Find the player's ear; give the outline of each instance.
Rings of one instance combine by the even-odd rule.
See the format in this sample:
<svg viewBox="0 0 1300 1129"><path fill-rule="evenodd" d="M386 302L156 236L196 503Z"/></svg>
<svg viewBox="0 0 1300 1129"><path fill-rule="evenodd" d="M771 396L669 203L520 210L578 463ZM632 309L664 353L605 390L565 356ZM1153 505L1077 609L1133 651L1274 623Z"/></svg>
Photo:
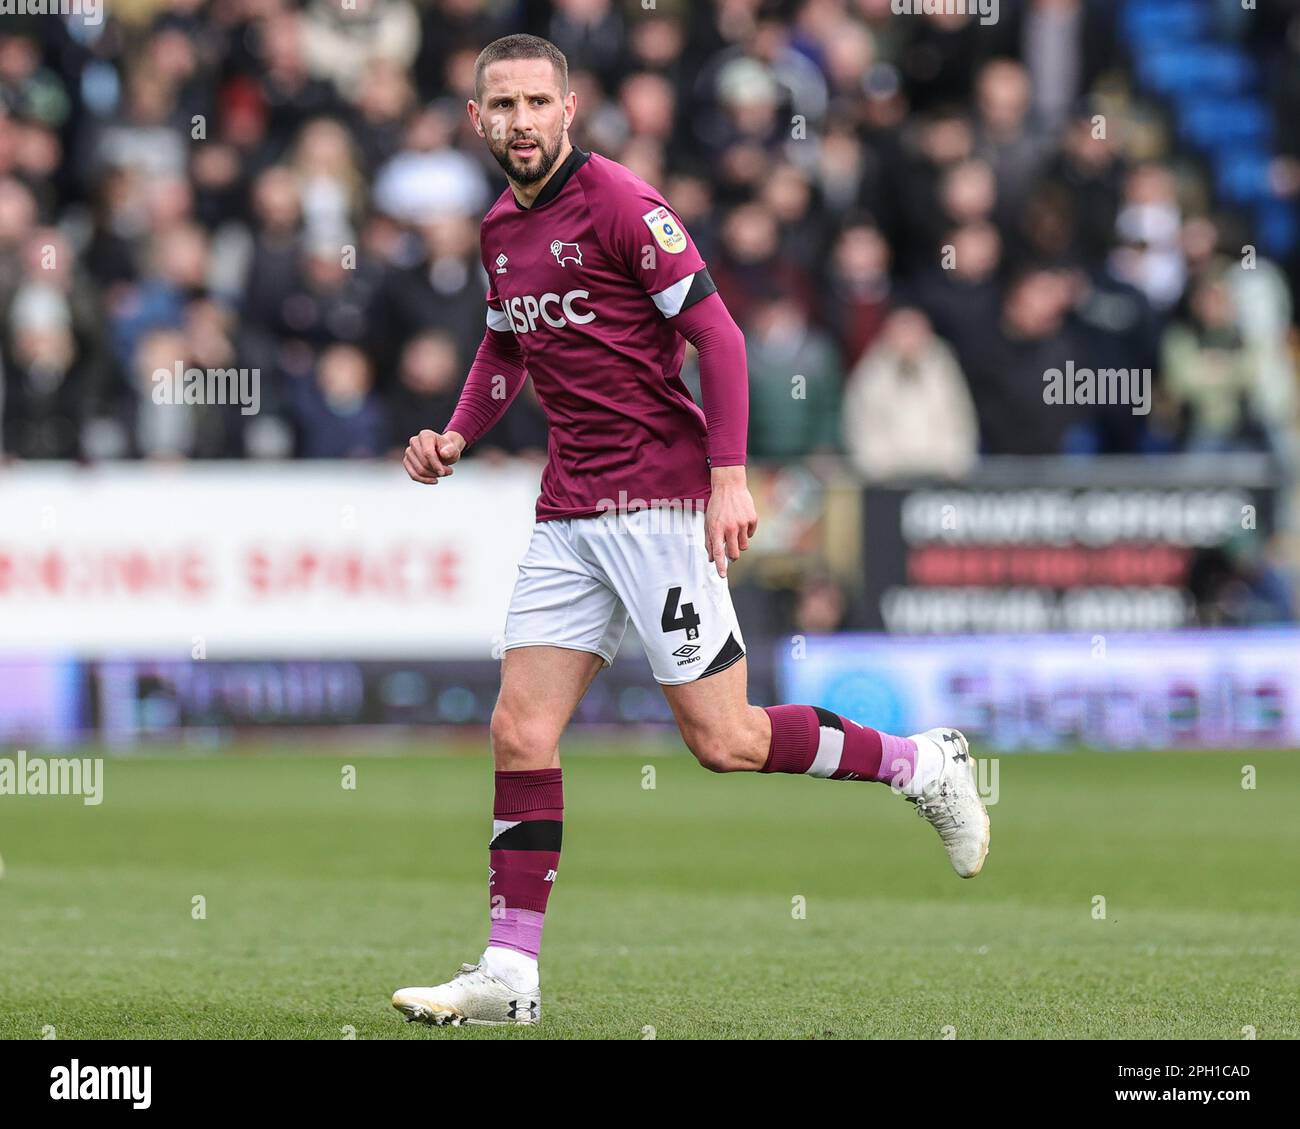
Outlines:
<svg viewBox="0 0 1300 1129"><path fill-rule="evenodd" d="M481 112L477 103L472 99L467 101L467 113L476 132L480 137L485 137L485 134L481 119Z"/></svg>
<svg viewBox="0 0 1300 1129"><path fill-rule="evenodd" d="M571 89L566 96L564 101L565 111L565 129L571 127L576 116L577 102L577 92Z"/></svg>

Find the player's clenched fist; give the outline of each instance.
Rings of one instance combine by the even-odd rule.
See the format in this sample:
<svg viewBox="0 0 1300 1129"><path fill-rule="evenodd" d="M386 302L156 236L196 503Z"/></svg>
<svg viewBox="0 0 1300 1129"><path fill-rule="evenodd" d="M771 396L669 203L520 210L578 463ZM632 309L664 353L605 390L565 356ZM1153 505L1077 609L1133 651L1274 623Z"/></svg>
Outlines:
<svg viewBox="0 0 1300 1129"><path fill-rule="evenodd" d="M436 485L439 479L453 474L452 465L458 461L465 446L465 440L459 433L450 431L442 435L427 428L411 438L404 456L404 465L410 478L419 483Z"/></svg>

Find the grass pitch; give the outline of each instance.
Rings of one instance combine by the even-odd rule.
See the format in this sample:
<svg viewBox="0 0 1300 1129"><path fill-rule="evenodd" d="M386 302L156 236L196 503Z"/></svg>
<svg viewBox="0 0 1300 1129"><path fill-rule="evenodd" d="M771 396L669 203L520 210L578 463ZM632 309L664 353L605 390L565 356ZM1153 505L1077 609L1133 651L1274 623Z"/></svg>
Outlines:
<svg viewBox="0 0 1300 1129"><path fill-rule="evenodd" d="M706 773L673 744L622 752L590 743L566 759L566 841L543 948L543 1024L535 1029L433 1029L406 1024L387 1002L395 987L438 982L480 954L486 935L486 864L493 776L485 754L363 756L344 748L326 754L108 759L103 805L89 808L77 798L0 797L0 1038L38 1038L51 1026L60 1038L482 1038L871 1037L956 1038L1240 1038L1249 1026L1262 1038L1300 1038L1300 819L1300 753L1011 756L1001 758L991 854L981 877L965 882L952 875L936 834L881 785ZM343 765L356 766L356 790L342 788ZM1244 764L1257 769L1257 788L1242 789Z"/></svg>

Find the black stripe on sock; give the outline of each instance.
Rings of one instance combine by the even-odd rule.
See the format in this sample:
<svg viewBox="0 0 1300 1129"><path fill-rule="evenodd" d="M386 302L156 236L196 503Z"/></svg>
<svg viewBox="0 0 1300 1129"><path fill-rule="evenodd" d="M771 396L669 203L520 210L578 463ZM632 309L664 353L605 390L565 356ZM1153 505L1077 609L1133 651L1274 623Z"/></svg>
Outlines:
<svg viewBox="0 0 1300 1129"><path fill-rule="evenodd" d="M730 633L727 641L709 665L700 674L695 681L723 671L745 656L746 652L735 639L734 633Z"/></svg>
<svg viewBox="0 0 1300 1129"><path fill-rule="evenodd" d="M515 850L560 851L563 823L557 820L530 820L521 822L503 831L490 842L490 850Z"/></svg>
<svg viewBox="0 0 1300 1129"><path fill-rule="evenodd" d="M841 718L836 714L821 707L813 706L814 711L818 717L820 726L834 729L844 732L844 727Z"/></svg>

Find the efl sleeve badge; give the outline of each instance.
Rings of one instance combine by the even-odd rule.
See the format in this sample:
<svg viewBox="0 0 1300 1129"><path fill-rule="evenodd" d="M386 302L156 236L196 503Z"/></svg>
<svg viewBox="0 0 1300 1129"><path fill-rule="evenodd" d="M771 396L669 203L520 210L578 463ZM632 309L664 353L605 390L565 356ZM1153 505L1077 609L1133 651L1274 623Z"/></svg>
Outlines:
<svg viewBox="0 0 1300 1129"><path fill-rule="evenodd" d="M681 254L688 245L686 234L677 220L666 207L658 207L645 214L642 218L653 234L657 243L662 250L670 254Z"/></svg>

